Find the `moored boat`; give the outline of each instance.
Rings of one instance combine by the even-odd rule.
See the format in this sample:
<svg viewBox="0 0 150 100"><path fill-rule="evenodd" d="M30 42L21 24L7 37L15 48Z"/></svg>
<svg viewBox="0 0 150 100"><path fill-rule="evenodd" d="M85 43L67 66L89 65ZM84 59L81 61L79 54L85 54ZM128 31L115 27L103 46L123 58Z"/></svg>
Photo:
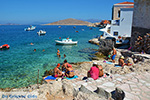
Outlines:
<svg viewBox="0 0 150 100"><path fill-rule="evenodd" d="M62 41L56 40L55 39L56 44L61 45L75 45L79 42L77 41L71 41L73 40L68 38L66 39L62 39Z"/></svg>
<svg viewBox="0 0 150 100"><path fill-rule="evenodd" d="M46 31L40 30L38 30L40 31L36 33L39 35L39 36L47 34L46 33Z"/></svg>
<svg viewBox="0 0 150 100"><path fill-rule="evenodd" d="M31 31L35 30L36 27L31 25L30 26L30 27L23 29L26 31Z"/></svg>

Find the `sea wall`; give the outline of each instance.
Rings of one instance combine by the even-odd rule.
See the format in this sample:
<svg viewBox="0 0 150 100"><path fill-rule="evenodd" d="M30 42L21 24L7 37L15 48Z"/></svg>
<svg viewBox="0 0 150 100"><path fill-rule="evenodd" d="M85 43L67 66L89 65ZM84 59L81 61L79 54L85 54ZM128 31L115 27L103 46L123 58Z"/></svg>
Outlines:
<svg viewBox="0 0 150 100"><path fill-rule="evenodd" d="M133 20L132 28L131 39L131 44L130 42L131 47L135 47L133 46L137 43L135 42L138 36L144 37L143 36L150 32L150 22L149 24L150 20L150 0L134 0L134 5ZM134 51L139 51L134 48L131 49Z"/></svg>

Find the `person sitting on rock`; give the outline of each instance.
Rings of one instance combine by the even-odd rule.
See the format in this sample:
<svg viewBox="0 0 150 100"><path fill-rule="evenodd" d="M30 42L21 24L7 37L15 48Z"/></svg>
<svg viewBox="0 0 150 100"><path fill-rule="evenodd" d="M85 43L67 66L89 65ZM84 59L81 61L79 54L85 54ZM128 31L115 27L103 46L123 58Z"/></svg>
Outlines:
<svg viewBox="0 0 150 100"><path fill-rule="evenodd" d="M65 58L63 65L62 66L62 71L66 71L67 65L68 64L69 64Z"/></svg>
<svg viewBox="0 0 150 100"><path fill-rule="evenodd" d="M109 52L108 57L107 55L106 60L112 59L111 58L111 52Z"/></svg>
<svg viewBox="0 0 150 100"><path fill-rule="evenodd" d="M102 65L98 65L99 71L99 77L102 77L104 75L103 70L103 69Z"/></svg>
<svg viewBox="0 0 150 100"><path fill-rule="evenodd" d="M54 77L61 77L62 76L62 72L59 70L60 64L58 63L56 67L54 69Z"/></svg>
<svg viewBox="0 0 150 100"><path fill-rule="evenodd" d="M118 61L120 66L122 67L126 64L124 62L124 58L125 57L121 56Z"/></svg>
<svg viewBox="0 0 150 100"><path fill-rule="evenodd" d="M87 77L90 77L94 79L94 80L98 79L99 75L99 69L96 62L94 62L92 67L90 69L87 74Z"/></svg>
<svg viewBox="0 0 150 100"><path fill-rule="evenodd" d="M72 67L72 65L68 64L67 65L65 74L66 76L67 77L71 78L74 77L74 71Z"/></svg>
<svg viewBox="0 0 150 100"><path fill-rule="evenodd" d="M130 66L135 63L133 62L132 58L127 57L126 56L124 61L125 65Z"/></svg>

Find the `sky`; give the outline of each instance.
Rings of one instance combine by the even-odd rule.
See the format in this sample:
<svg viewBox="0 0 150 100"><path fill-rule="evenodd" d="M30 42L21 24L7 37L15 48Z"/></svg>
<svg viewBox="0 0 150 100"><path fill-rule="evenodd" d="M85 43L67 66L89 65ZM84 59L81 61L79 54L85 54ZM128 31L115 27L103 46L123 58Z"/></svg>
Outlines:
<svg viewBox="0 0 150 100"><path fill-rule="evenodd" d="M98 20L102 20L107 19L105 20L110 20L112 15L112 10L113 4L114 4L127 1L130 2L134 2L134 0L0 0L0 24L12 23L21 24L32 24L30 23L37 24L44 24L61 20L69 18L71 18L83 20L93 19Z"/></svg>

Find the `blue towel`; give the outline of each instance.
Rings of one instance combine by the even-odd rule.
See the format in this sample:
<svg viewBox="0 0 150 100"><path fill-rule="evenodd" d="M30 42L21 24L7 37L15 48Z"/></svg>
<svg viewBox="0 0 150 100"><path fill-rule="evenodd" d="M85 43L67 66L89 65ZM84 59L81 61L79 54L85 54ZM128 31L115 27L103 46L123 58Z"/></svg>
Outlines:
<svg viewBox="0 0 150 100"><path fill-rule="evenodd" d="M115 67L122 67L119 65L115 65Z"/></svg>
<svg viewBox="0 0 150 100"><path fill-rule="evenodd" d="M76 75L75 76L71 78L67 77L66 78L66 79L71 80L79 77Z"/></svg>
<svg viewBox="0 0 150 100"><path fill-rule="evenodd" d="M43 80L55 80L57 78L53 76L48 76Z"/></svg>
<svg viewBox="0 0 150 100"><path fill-rule="evenodd" d="M104 62L108 64L114 64L112 62L106 61Z"/></svg>

